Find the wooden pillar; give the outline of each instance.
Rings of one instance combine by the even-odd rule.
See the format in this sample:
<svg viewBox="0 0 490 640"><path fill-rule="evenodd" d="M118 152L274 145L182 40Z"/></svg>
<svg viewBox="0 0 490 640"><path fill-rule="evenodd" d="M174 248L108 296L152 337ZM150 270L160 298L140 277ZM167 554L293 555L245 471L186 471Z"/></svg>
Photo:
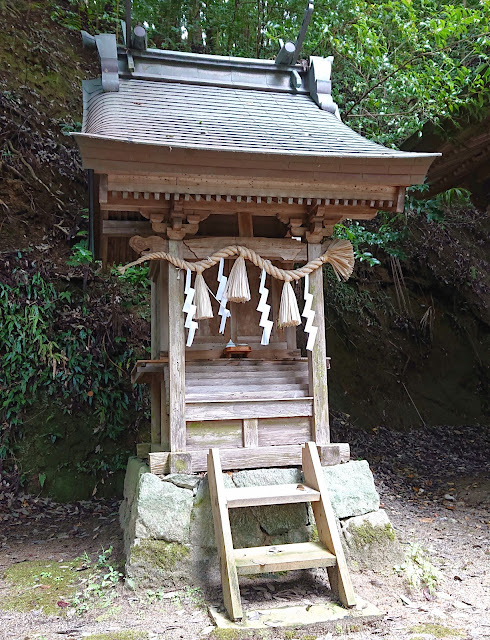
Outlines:
<svg viewBox="0 0 490 640"><path fill-rule="evenodd" d="M162 261L158 278L159 302L159 358L164 354L168 357L169 331L168 284L169 265ZM160 379L160 440L161 448L165 451L170 450L170 434L169 413L168 390L169 381L168 370L165 369Z"/></svg>
<svg viewBox="0 0 490 640"><path fill-rule="evenodd" d="M324 309L323 274L323 269L319 268L311 273L309 277L310 292L313 296L312 308L315 312L314 323L318 328L315 344L312 351L308 353L310 394L313 398L312 439L319 445L327 445L330 441L328 402L326 338L325 332ZM321 244L307 244L307 251L308 261L315 259L322 255L323 249Z"/></svg>
<svg viewBox="0 0 490 640"><path fill-rule="evenodd" d="M168 311L168 265L162 261L158 282L158 286L160 294L160 303L159 310L160 314L159 341L159 352L168 353L169 336Z"/></svg>
<svg viewBox="0 0 490 640"><path fill-rule="evenodd" d="M169 443L171 452L184 452L186 445L185 398L185 340L184 315L182 311L184 300L184 274L178 269L169 263L168 268L168 324L169 342L168 346L169 358ZM183 252L182 241L169 239L168 250L170 255L181 257Z"/></svg>
<svg viewBox="0 0 490 640"><path fill-rule="evenodd" d="M160 342L159 337L160 314L159 312L160 304L160 294L158 282L160 267L160 262L155 261L150 264L151 307L151 359L159 359ZM151 443L157 445L161 445L161 376L153 375L150 386L151 414Z"/></svg>

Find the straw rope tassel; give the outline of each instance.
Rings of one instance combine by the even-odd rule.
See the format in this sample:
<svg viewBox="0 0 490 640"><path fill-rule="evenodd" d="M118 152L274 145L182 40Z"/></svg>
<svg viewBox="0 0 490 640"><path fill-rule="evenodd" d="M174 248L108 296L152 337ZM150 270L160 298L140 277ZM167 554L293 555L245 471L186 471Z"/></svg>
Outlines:
<svg viewBox="0 0 490 640"><path fill-rule="evenodd" d="M196 310L195 319L198 320L209 319L213 317L213 312L208 289L202 273L198 271L195 281L195 298Z"/></svg>
<svg viewBox="0 0 490 640"><path fill-rule="evenodd" d="M309 291L309 275L307 274L304 279L304 298L305 302L302 315L306 320L304 331L308 336L306 347L306 350L312 351L316 338L318 330L318 326L313 326L313 322L315 315L315 311L312 310L313 296Z"/></svg>
<svg viewBox="0 0 490 640"><path fill-rule="evenodd" d="M183 308L183 311L186 315L185 324L184 326L188 329L188 333L186 345L188 348L192 345L195 333L198 327L198 323L193 320L196 311L196 307L193 303L195 293L195 289L191 287L191 272L189 268L186 273L186 279L184 292L186 296Z"/></svg>
<svg viewBox="0 0 490 640"><path fill-rule="evenodd" d="M286 281L283 286L278 317L278 326L280 329L291 326L297 326L301 324L301 319L295 293L289 281Z"/></svg>
<svg viewBox="0 0 490 640"><path fill-rule="evenodd" d="M267 300L269 293L269 289L265 287L266 274L265 270L262 270L261 275L259 288L260 298L259 303L256 310L261 312L261 318L259 324L263 329L261 344L265 346L269 344L271 331L273 326L273 321L268 319L271 307L267 304Z"/></svg>
<svg viewBox="0 0 490 640"><path fill-rule="evenodd" d="M241 303L249 301L251 297L245 261L243 256L239 255L232 268L229 275L226 290L226 296L229 302Z"/></svg>

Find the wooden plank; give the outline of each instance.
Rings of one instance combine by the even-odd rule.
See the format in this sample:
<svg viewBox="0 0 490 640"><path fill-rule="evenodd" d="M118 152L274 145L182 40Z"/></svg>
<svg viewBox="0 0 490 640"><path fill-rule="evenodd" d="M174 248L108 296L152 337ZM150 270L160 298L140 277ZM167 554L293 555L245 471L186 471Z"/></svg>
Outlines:
<svg viewBox="0 0 490 640"><path fill-rule="evenodd" d="M151 450L151 443L139 443L136 445L136 449L137 453L136 454L138 458L144 459L148 458L149 454Z"/></svg>
<svg viewBox="0 0 490 640"><path fill-rule="evenodd" d="M170 449L170 430L169 407L167 399L167 391L164 371L159 377L160 381L160 443L163 449L166 450ZM164 367L168 368L167 363Z"/></svg>
<svg viewBox="0 0 490 640"><path fill-rule="evenodd" d="M160 351L168 351L169 337L169 327L168 320L169 316L168 303L168 266L162 264L159 271L157 285L159 292L159 302L160 306L159 311L159 335Z"/></svg>
<svg viewBox="0 0 490 640"><path fill-rule="evenodd" d="M305 244L289 238L275 238L272 242L270 238L253 237L248 235L241 237L234 236L228 237L203 237L184 239L184 258L187 253L186 248L194 259L204 259L216 252L227 246L241 244L261 255L265 259L291 261L291 260L300 261L306 260L307 253ZM251 214L244 213L240 213L239 216L251 216Z"/></svg>
<svg viewBox="0 0 490 640"><path fill-rule="evenodd" d="M331 466L347 462L350 460L350 447L349 443L336 443L334 444L330 443L329 445L317 447L322 466Z"/></svg>
<svg viewBox="0 0 490 640"><path fill-rule="evenodd" d="M152 270L153 277L150 280L151 302L151 359L156 360L160 352L160 331L159 327L161 319L160 316L160 294L157 280L160 267L160 263L156 263Z"/></svg>
<svg viewBox="0 0 490 640"><path fill-rule="evenodd" d="M310 172L262 170L218 169L214 173L199 171L190 174L191 167L168 166L162 163L141 161L141 171L146 174L153 173L159 174L161 186L156 191L183 194L218 195L229 195L294 198L367 199L391 199L398 186L406 186L413 184L412 180L423 174L413 174L397 175L385 173L381 174ZM99 157L86 158L96 172L105 171L131 170L131 166L128 162L112 159L103 160ZM109 196L109 202L120 204L120 198ZM155 203L149 202L140 204L155 207ZM134 192L138 193L150 190L149 187ZM177 183L172 185L175 176ZM168 186L164 184L166 178Z"/></svg>
<svg viewBox="0 0 490 640"><path fill-rule="evenodd" d="M161 444L161 385L163 377L160 375L151 377L150 388L151 414L151 443L156 444ZM152 359L156 359L160 351L159 330L159 322L160 318L159 309L159 293L155 277L150 280L151 298L151 355ZM155 270L157 275L160 265L156 265Z"/></svg>
<svg viewBox="0 0 490 640"><path fill-rule="evenodd" d="M254 346L252 352L255 359L262 359L262 361L278 361L286 359L294 360L300 357L301 353L299 350L291 351L287 351L286 349L276 348L275 344L271 344L270 346L259 347ZM215 349L193 350L192 347L186 350L186 359L189 361L196 362L218 360L222 359L223 348Z"/></svg>
<svg viewBox="0 0 490 640"><path fill-rule="evenodd" d="M242 431L243 443L243 447L258 447L258 418L244 418L243 421Z"/></svg>
<svg viewBox="0 0 490 640"><path fill-rule="evenodd" d="M184 280L179 269L168 263L168 302L169 350L169 419L170 451L185 451L186 445L185 420L185 349L184 316L182 312L184 301ZM176 240L169 240L169 253L174 256L181 257L182 251L182 241Z"/></svg>
<svg viewBox="0 0 490 640"><path fill-rule="evenodd" d="M245 469L267 467L300 466L302 461L302 445L280 445L251 448L240 448L236 446L220 449L221 464L224 469ZM169 452L165 452L155 445L149 456L151 473L162 474L168 473L168 460ZM194 473L206 470L206 450L188 450L192 458L192 469ZM328 457L332 460L336 451L338 452L337 445L328 445L321 448L324 453L328 447L332 447L333 455ZM338 456L334 463L339 464L341 460Z"/></svg>
<svg viewBox="0 0 490 640"><path fill-rule="evenodd" d="M213 367L226 367L226 370L230 370L233 367L247 370L260 368L262 371L266 368L274 370L278 370L283 367L286 368L297 367L301 363L305 364L308 362L307 358L293 358L277 360L263 360L251 357L244 359L233 359L229 360L219 359L215 360L211 359L206 362L206 366ZM192 369L204 366L200 363L190 363L187 368Z"/></svg>
<svg viewBox="0 0 490 640"><path fill-rule="evenodd" d="M287 484L263 486L258 486L242 487L226 489L225 491L228 508L232 508L252 506L261 506L279 504L290 504L311 502L320 500L320 493L301 483Z"/></svg>
<svg viewBox="0 0 490 640"><path fill-rule="evenodd" d="M329 498L327 486L315 443L309 442L304 445L302 453L302 460L303 472L306 484L320 492L321 496L320 502L311 503L315 518L319 539L322 544L336 557L337 563L328 572L332 590L345 607L355 607L356 601L342 546L334 512Z"/></svg>
<svg viewBox="0 0 490 640"><path fill-rule="evenodd" d="M93 158L115 160L125 167L119 171L113 164L106 163L106 171L113 173L136 174L135 169L149 177L155 173L169 176L169 180L175 179L178 168L185 174L224 174L236 176L264 176L271 175L279 179L289 174L301 175L306 178L320 172L328 174L332 183L338 182L340 176L348 175L353 182L367 174L376 176L381 185L380 176L390 174L396 176L396 166L400 167L398 173L403 177L410 174L424 172L432 159L422 158L412 159L408 162L402 158L355 158L351 155L344 158L334 157L294 156L294 162L290 153L273 157L263 154L232 153L222 150L214 152L214 158L211 151L198 151L199 155L192 158L174 147L170 154L165 147L158 145L132 145L130 161L128 154L114 149L111 154L109 147L117 143L105 140L104 146L93 141L79 140L84 152L84 159ZM152 186L149 180L141 181L142 175L135 176L135 181L127 183L134 191L152 191ZM122 189L126 183L115 184L111 176L111 188Z"/></svg>
<svg viewBox="0 0 490 640"><path fill-rule="evenodd" d="M168 472L172 474L175 473L192 474L192 457L190 453L186 452L170 452L168 458Z"/></svg>
<svg viewBox="0 0 490 640"><path fill-rule="evenodd" d="M102 232L105 236L124 238L136 235L152 235L152 226L150 222L144 221L118 220L102 220ZM120 209L124 210L125 208L122 204Z"/></svg>
<svg viewBox="0 0 490 640"><path fill-rule="evenodd" d="M286 417L311 416L313 411L313 398L294 399L248 400L240 400L209 402L198 401L185 403L185 417L186 421L199 420L209 420L255 418Z"/></svg>
<svg viewBox="0 0 490 640"><path fill-rule="evenodd" d="M223 469L249 469L267 467L300 466L301 462L301 446L295 445L286 445L282 446L258 447L254 449L250 448L242 448L220 449L220 458ZM206 469L206 457L202 451L190 451L192 458L192 464L193 472L198 472ZM149 454L151 456L160 454Z"/></svg>
<svg viewBox="0 0 490 640"><path fill-rule="evenodd" d="M160 360L139 361L135 364L131 373L131 380L133 384L151 382L153 376L161 373L168 362L168 358L164 360L166 361Z"/></svg>
<svg viewBox="0 0 490 640"><path fill-rule="evenodd" d="M108 198L108 175L103 174L99 176L99 195L98 199L99 203L106 203Z"/></svg>
<svg viewBox="0 0 490 640"><path fill-rule="evenodd" d="M294 417L290 418L280 417L275 418L259 419L258 434L258 446L262 447L274 445L298 444L302 445L311 438L311 417Z"/></svg>
<svg viewBox="0 0 490 640"><path fill-rule="evenodd" d="M308 386L301 387L300 385L298 389L291 389L271 391L264 391L262 387L255 391L247 389L240 391L236 391L210 392L209 387L198 391L192 390L186 393L186 403L207 402L218 402L250 400L257 400L276 401L305 398L309 396Z"/></svg>
<svg viewBox="0 0 490 640"><path fill-rule="evenodd" d="M281 392L286 399L287 397L286 392L302 392L302 396L308 396L308 384L304 379L299 382L290 381L274 384L253 384L259 380L249 380L243 384L238 381L229 385L225 379L220 377L216 381L215 386L203 385L197 380L192 381L186 384L186 388L187 400L190 400L189 395L207 395L209 400L224 399L220 397L228 394L231 398L239 398L244 394L257 393L257 395L266 394L262 397L274 397L274 393ZM303 397L296 394L289 397Z"/></svg>
<svg viewBox="0 0 490 640"><path fill-rule="evenodd" d="M276 385L289 384L308 384L308 373L306 368L302 374L295 371L277 375L273 372L267 371L258 373L254 372L241 373L233 371L229 373L220 371L214 376L210 373L205 376L201 373L189 372L186 368L186 389L191 389L197 386L202 387L206 386L212 387L225 382L237 388L243 389L261 380L263 381L263 387L273 383Z"/></svg>
<svg viewBox="0 0 490 640"><path fill-rule="evenodd" d="M254 356L259 353L269 353L274 352L276 353L280 350L286 353L287 351L287 342L276 342L271 340L271 348L259 345L259 336L256 336L256 341L247 342L237 333L235 344L248 344L251 348ZM195 352L212 350L217 349L219 354L218 357L219 359L223 358L223 353L226 343L221 339L211 336L204 337L205 342L200 342L196 341L188 350L188 352L195 351ZM239 305L243 308L239 310L244 312L243 305ZM233 358L233 360L237 360L239 358Z"/></svg>
<svg viewBox="0 0 490 640"><path fill-rule="evenodd" d="M200 449L207 452L210 447L223 448L242 447L242 420L230 420L228 421L195 421L186 423L187 450L196 450Z"/></svg>
<svg viewBox="0 0 490 640"><path fill-rule="evenodd" d="M251 212L240 212L237 214L238 220L238 226L239 230L240 242L241 243L245 244L242 238L251 238L254 236L253 227L253 218ZM274 243L269 242L270 245Z"/></svg>
<svg viewBox="0 0 490 640"><path fill-rule="evenodd" d="M155 444L161 444L161 377L154 376L151 382L150 388L151 408L151 442Z"/></svg>
<svg viewBox="0 0 490 640"><path fill-rule="evenodd" d="M289 238L275 238L272 243L270 238L229 236L225 237L210 237L201 236L194 238L183 239L183 258L190 261L204 259L227 246L242 244L258 253L265 259L270 259L288 261L301 261L306 260L307 253L305 244ZM137 253L148 250L168 252L168 240L160 236L152 235L150 223L146 223L150 228L149 234L145 233L148 237L132 239L130 243ZM110 221L118 223L122 221Z"/></svg>
<svg viewBox="0 0 490 640"><path fill-rule="evenodd" d="M165 475L169 473L169 460L170 452L154 452L152 446L152 452L149 453L148 458L149 462L150 472L159 475ZM204 467L203 471L206 467L205 465Z"/></svg>
<svg viewBox="0 0 490 640"><path fill-rule="evenodd" d="M308 353L310 384L310 394L313 398L312 439L319 445L329 444L330 440L327 374L327 365L326 342L324 314L323 269L318 269L310 274L309 279L310 292L313 296L312 310L315 312L314 323L318 330L313 350ZM321 244L308 244L308 261L312 260L322 255L324 249Z"/></svg>
<svg viewBox="0 0 490 640"><path fill-rule="evenodd" d="M234 549L234 558L238 574L242 575L271 572L275 572L309 568L332 567L336 565L336 558L320 542L308 542L283 545Z"/></svg>
<svg viewBox="0 0 490 640"><path fill-rule="evenodd" d="M231 620L239 620L243 617L237 571L235 561L229 515L226 505L226 497L218 449L210 449L207 458L207 470L214 526L220 569L224 603Z"/></svg>
<svg viewBox="0 0 490 640"><path fill-rule="evenodd" d="M261 360L251 359L229 359L219 358L219 359L188 363L188 369L190 373L196 372L196 374L205 373L209 375L231 374L244 375L247 373L259 375L265 374L274 375L294 375L298 373L303 373L308 371L308 365L307 360L282 359L274 360L265 359Z"/></svg>
<svg viewBox="0 0 490 640"><path fill-rule="evenodd" d="M404 167L403 173L408 172L407 168L429 166L433 159L433 154L399 156L395 159L387 157L360 157L347 154L342 156L308 155L278 155L260 154L249 152L245 152L185 149L176 147L169 144L168 147L157 145L131 145L131 157L136 163L150 155L160 158L170 164L180 164L184 166L197 164L201 167L219 166L226 167L232 166L239 167L244 166L261 168L262 167L296 168L300 167L306 171L314 170L320 164L332 171L340 171L349 166L361 173L366 166L394 170L397 166ZM77 141L84 149L101 150L108 157L128 158L128 143L112 140L101 140L81 136L77 136ZM136 174L142 172L134 170L130 173ZM110 189L116 188L111 184Z"/></svg>

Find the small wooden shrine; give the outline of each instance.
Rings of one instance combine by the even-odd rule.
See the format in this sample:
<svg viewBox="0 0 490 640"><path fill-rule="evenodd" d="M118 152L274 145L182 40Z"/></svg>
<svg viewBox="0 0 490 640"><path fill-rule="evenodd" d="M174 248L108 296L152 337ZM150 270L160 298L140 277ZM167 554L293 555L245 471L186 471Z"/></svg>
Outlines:
<svg viewBox="0 0 490 640"><path fill-rule="evenodd" d="M151 392L151 442L138 445L138 455L148 457L152 473L204 471L209 447L218 447L224 470L301 464L301 444L315 441L323 464L334 464L349 459L349 445L331 443L329 431L323 273L317 259L333 264L349 253L349 245L326 244L335 224L345 219L372 219L379 209L402 212L406 186L422 183L435 154L402 152L372 143L343 124L331 95L331 58L310 57L307 66L294 63L297 56L286 54L274 61L225 57L146 49L143 34L128 47L118 46L114 35L104 34L93 37L84 36L97 47L101 61L101 77L83 83L84 107L83 130L76 135L85 167L95 172L94 231L96 256L105 264L125 264L149 253L161 256L149 262L151 282L151 360L136 362L132 381L149 385ZM295 284L305 326L306 358L301 354L297 326L278 327L283 286ZM251 299L244 303L232 302L227 282L234 263L245 262ZM198 320L193 299L210 288L212 317ZM293 269L317 261L305 284L292 277Z"/></svg>

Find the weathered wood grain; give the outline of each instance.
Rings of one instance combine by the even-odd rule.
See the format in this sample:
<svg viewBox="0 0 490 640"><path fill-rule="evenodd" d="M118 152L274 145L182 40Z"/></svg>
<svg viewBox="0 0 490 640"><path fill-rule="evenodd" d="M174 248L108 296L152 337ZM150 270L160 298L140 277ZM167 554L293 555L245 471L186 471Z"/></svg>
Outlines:
<svg viewBox="0 0 490 640"><path fill-rule="evenodd" d="M321 467L317 449L314 443L308 441L302 449L302 461L304 478L307 485L320 492L321 500L312 504L312 506L320 542L336 557L336 565L328 570L332 590L345 607L353 607L356 603L354 592L346 562L334 513L331 504L324 475Z"/></svg>
<svg viewBox="0 0 490 640"><path fill-rule="evenodd" d="M187 402L185 406L185 417L186 421L199 420L209 420L255 418L268 418L280 416L284 417L311 416L313 409L313 398L273 399L267 400L240 400L209 402L198 401L194 402Z"/></svg>
<svg viewBox="0 0 490 640"><path fill-rule="evenodd" d="M230 448L220 448L220 455L222 467L227 470L234 469L243 469L267 467L298 466L302 465L302 445L280 445L276 446L260 446L256 448L241 448L234 446ZM168 462L169 452L157 451L157 446L152 446L152 451L149 455L150 472L160 475L168 473L169 467ZM189 450L192 460L192 472L194 473L206 470L206 450ZM339 464L341 460L337 444L320 447L323 453L332 446L332 454L327 456L325 464Z"/></svg>
<svg viewBox="0 0 490 640"><path fill-rule="evenodd" d="M186 445L185 420L185 347L184 316L182 312L184 296L183 278L181 272L172 265L168 264L168 298L169 356L169 394L170 448L172 452L185 451ZM182 251L182 242L178 240L169 240L169 253L176 256L181 257Z"/></svg>
<svg viewBox="0 0 490 640"><path fill-rule="evenodd" d="M226 497L219 454L216 449L211 449L208 454L207 461L208 478L213 519L220 569L224 603L231 620L239 620L243 617L237 572L235 562L232 537L229 516L226 506Z"/></svg>
<svg viewBox="0 0 490 640"><path fill-rule="evenodd" d="M323 269L318 269L309 275L310 292L313 296L312 310L315 311L314 324L318 329L315 343L312 351L308 353L310 381L310 394L313 398L313 414L311 438L319 445L329 444L330 439L327 376L327 363L324 309L323 278ZM322 244L308 244L308 260L312 260L320 256L323 252Z"/></svg>

